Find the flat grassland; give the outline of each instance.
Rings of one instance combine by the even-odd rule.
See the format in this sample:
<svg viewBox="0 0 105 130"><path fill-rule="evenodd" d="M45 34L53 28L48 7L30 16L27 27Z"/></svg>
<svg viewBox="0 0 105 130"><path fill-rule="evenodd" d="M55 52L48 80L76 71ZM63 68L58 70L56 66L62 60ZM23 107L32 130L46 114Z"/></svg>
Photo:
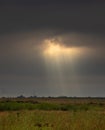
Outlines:
<svg viewBox="0 0 105 130"><path fill-rule="evenodd" d="M105 99L103 98L1 98L0 101L0 130L105 130Z"/></svg>

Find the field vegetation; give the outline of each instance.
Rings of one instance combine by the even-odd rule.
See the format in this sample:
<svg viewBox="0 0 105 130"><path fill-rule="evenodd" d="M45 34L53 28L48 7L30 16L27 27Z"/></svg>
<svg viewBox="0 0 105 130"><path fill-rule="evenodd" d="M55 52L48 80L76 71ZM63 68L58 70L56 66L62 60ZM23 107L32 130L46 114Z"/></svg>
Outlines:
<svg viewBox="0 0 105 130"><path fill-rule="evenodd" d="M105 130L105 99L103 98L20 98L1 98L0 101L0 130Z"/></svg>

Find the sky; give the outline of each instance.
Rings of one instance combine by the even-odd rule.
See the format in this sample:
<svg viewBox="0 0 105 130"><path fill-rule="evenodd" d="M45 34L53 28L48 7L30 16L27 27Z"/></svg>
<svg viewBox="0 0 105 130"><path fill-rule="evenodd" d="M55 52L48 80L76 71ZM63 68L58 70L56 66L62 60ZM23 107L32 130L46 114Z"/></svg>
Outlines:
<svg viewBox="0 0 105 130"><path fill-rule="evenodd" d="M95 97L93 96L104 97L105 95L105 2L101 0L61 0L20 0L16 1L12 0L0 0L0 97L7 96L5 97L10 97L22 95L27 96L75 96L88 97L88 96Z"/></svg>

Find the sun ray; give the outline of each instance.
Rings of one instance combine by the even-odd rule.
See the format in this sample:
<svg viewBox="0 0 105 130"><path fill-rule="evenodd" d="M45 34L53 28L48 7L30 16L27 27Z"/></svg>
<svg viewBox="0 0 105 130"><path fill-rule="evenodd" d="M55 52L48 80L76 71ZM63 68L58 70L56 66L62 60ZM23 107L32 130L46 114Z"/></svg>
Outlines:
<svg viewBox="0 0 105 130"><path fill-rule="evenodd" d="M43 46L44 44L43 51L43 55L45 62L46 69L48 76L48 78L50 78L49 84L53 84L51 83L56 82L55 80L57 80L58 87L59 85L61 92L62 90L62 94L66 94L66 93L68 89L65 89L68 87L66 81L67 83L67 79L65 78L71 78L72 80L72 77L75 78L73 77L77 78L77 75L75 71L76 58L77 60L79 56L83 55L84 51L84 48L74 47L65 46L64 44L53 39L46 39L45 41L44 39ZM70 77L66 77L68 76L66 73L66 67L67 67L69 66Z"/></svg>

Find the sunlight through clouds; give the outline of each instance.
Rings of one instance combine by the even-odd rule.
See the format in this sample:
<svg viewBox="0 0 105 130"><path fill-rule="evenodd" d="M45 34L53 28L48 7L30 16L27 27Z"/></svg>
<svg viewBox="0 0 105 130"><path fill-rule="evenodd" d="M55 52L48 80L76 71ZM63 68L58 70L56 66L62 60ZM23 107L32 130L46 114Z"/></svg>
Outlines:
<svg viewBox="0 0 105 130"><path fill-rule="evenodd" d="M55 41L51 39L46 39L44 42L45 46L44 55L50 58L55 58L53 59L57 58L60 59L58 58L64 57L68 58L71 57L69 58L76 57L77 55L81 55L82 53L81 48L77 47L67 47L65 46L61 43L57 41Z"/></svg>
<svg viewBox="0 0 105 130"><path fill-rule="evenodd" d="M70 73L70 77L67 77L71 80L72 78L76 78L77 80L77 74L75 70L75 65L76 61L75 61L78 56L83 55L84 50L82 49L84 48L76 47L68 47L66 46L62 43L56 40L52 39L45 39L43 43L44 44L43 51L43 55L45 62L46 69L48 77L50 77L50 79L49 84L53 84L51 83L56 82L58 87L59 87L62 94L62 95L66 95L66 94L68 90L67 88L68 88L67 82L66 79L67 81L66 67L70 66L69 67L69 70L71 74ZM78 85L79 87L79 84Z"/></svg>

